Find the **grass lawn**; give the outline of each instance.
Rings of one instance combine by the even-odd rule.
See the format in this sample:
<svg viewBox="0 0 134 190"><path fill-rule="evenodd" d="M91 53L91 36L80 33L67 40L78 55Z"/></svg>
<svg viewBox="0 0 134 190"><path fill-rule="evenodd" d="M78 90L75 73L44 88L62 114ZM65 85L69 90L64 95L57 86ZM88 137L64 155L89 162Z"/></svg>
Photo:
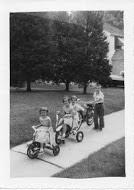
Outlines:
<svg viewBox="0 0 134 190"><path fill-rule="evenodd" d="M33 131L31 127L33 125L39 124L38 123L38 111L41 106L47 106L49 110L50 117L52 118L53 127L55 127L55 112L61 108L62 104L62 97L65 95L69 95L69 96L74 94L78 96L82 101L86 101L92 99L92 95L93 91L92 89L88 89L88 93L87 95L83 95L81 91L81 89L73 88L68 93L63 90L58 88L54 90L53 89L49 89L43 90L42 88L40 89L34 89L33 92L29 93L25 92L24 90L20 90L16 91L15 90L11 90L10 95L10 146L12 147L16 145L20 144L31 139L32 137ZM107 89L103 89L103 90L105 97L105 114L108 114L119 110L124 109L124 89L118 88L105 88Z"/></svg>
<svg viewBox="0 0 134 190"><path fill-rule="evenodd" d="M67 169L62 172L55 175L52 177L71 178L83 178L102 177L125 177L125 138L121 138L121 139L114 142L97 152L91 155L87 158L78 163L71 167Z"/></svg>

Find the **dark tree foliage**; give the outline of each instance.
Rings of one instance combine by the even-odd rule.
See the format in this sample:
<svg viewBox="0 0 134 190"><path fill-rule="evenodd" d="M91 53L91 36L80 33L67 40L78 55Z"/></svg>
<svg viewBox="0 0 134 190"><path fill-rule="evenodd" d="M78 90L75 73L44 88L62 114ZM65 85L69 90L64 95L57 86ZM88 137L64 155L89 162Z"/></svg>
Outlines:
<svg viewBox="0 0 134 190"><path fill-rule="evenodd" d="M57 83L64 82L66 85L66 89L68 92L70 82L77 82L83 84L85 94L89 81L95 81L104 84L108 79L110 74L111 68L108 63L106 56L108 51L108 45L106 41L106 37L104 36L103 31L102 15L98 12L82 12L78 12L70 22L64 22L58 19L56 20L51 19L40 16L34 15L34 13L29 14L17 13L10 14L10 71L11 85L17 85L27 81L27 91L31 90L30 82L40 78L49 81L53 81ZM64 20L67 20L66 14L64 14Z"/></svg>
<svg viewBox="0 0 134 190"><path fill-rule="evenodd" d="M103 29L102 16L98 13L100 12L81 12L76 15L76 22L79 22L84 27L84 31L85 35L83 37L82 42L82 46L81 50L78 55L78 59L79 65L77 73L77 81L82 84L83 84L84 87L83 92L86 93L86 88L87 90L88 83L94 81L99 83L102 84L106 83L109 79L109 76L111 71L111 67L108 62L107 57L108 47L108 43L106 42L106 38L104 34L103 33Z"/></svg>
<svg viewBox="0 0 134 190"><path fill-rule="evenodd" d="M53 29L54 33L54 38L53 43L55 40L56 46L55 44L56 50L52 53L54 60L53 67L53 71L54 75L53 76L53 80L58 83L61 82L65 83L66 85L66 90L69 91L69 86L70 82L75 81L76 76L76 72L75 71L77 68L77 60L78 50L81 45L82 41L81 42L81 37L83 34L83 30L81 26L76 26L78 25L63 22L55 21L54 21L52 26L51 28Z"/></svg>
<svg viewBox="0 0 134 190"><path fill-rule="evenodd" d="M42 19L38 17L34 17L30 15L26 14L18 13L14 13L10 15L10 77L11 85L15 85L19 83L23 83L25 80L27 83L27 91L31 91L31 87L30 85L33 80L40 78L42 74L46 76L47 79L49 71L50 70L49 63L49 48L48 39L49 29L48 24L49 26L49 21L46 19Z"/></svg>

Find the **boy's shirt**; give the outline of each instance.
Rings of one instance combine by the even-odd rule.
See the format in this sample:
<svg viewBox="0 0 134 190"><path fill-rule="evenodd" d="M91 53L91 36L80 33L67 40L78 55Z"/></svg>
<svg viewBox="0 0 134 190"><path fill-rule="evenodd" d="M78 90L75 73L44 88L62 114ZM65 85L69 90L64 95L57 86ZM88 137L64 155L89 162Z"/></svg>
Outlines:
<svg viewBox="0 0 134 190"><path fill-rule="evenodd" d="M96 94L96 91L93 96L95 101L97 101L97 103L103 103L104 101L104 94L101 92L98 93L100 94Z"/></svg>

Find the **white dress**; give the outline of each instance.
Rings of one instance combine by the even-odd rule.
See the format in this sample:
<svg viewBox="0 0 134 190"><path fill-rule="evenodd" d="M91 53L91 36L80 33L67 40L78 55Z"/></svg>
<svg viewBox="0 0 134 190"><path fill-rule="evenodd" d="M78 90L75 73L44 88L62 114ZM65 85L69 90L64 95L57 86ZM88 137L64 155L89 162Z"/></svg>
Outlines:
<svg viewBox="0 0 134 190"><path fill-rule="evenodd" d="M39 118L41 125L37 130L35 136L35 141L42 143L43 143L50 144L48 143L52 144L52 130L50 130L50 126L52 129L51 122L50 116L49 118L48 116L44 118L42 117Z"/></svg>
<svg viewBox="0 0 134 190"><path fill-rule="evenodd" d="M64 124L71 126L69 127L72 127L73 123L72 114L72 110L73 112L72 106L69 105L69 107L63 106L63 110L65 113L64 118L63 116Z"/></svg>
<svg viewBox="0 0 134 190"><path fill-rule="evenodd" d="M79 116L78 111L84 111L84 108L83 107L76 103L73 105L72 105L74 117L73 122L73 128L79 127L78 126Z"/></svg>

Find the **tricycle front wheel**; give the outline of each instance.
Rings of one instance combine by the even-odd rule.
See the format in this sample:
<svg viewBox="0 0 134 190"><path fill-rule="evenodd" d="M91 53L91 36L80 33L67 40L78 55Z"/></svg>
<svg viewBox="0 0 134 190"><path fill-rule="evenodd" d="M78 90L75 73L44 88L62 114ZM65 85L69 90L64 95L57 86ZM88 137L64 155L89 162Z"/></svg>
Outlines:
<svg viewBox="0 0 134 190"><path fill-rule="evenodd" d="M62 143L61 136L60 132L56 132L55 137L55 141L57 145L58 143L58 145Z"/></svg>
<svg viewBox="0 0 134 190"><path fill-rule="evenodd" d="M34 159L37 158L40 150L40 143L35 143L35 142L31 144L30 144L27 150L27 155L30 159Z"/></svg>
<svg viewBox="0 0 134 190"><path fill-rule="evenodd" d="M82 131L78 131L76 135L76 138L77 142L82 142L82 141L84 137L84 133Z"/></svg>

